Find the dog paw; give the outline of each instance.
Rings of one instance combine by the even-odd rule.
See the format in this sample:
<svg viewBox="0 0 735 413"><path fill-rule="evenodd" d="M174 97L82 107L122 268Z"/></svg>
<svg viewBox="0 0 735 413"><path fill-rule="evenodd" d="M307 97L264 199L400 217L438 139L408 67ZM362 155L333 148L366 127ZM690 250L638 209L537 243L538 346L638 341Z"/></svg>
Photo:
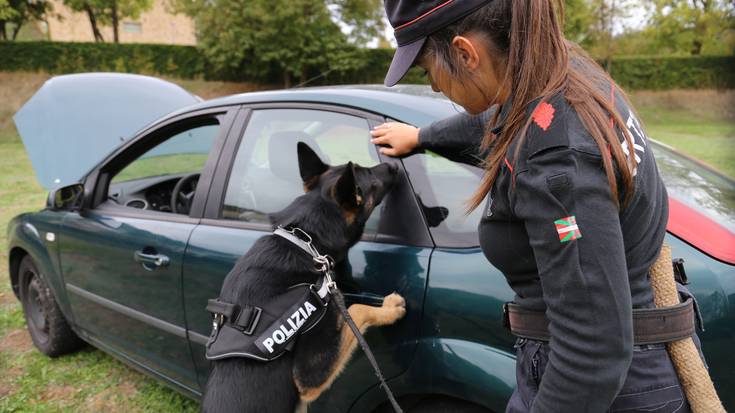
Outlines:
<svg viewBox="0 0 735 413"><path fill-rule="evenodd" d="M381 324L391 324L402 318L406 312L405 304L406 305L405 299L401 296L395 293L385 296L382 307L384 315L381 320Z"/></svg>
<svg viewBox="0 0 735 413"><path fill-rule="evenodd" d="M393 293L385 297L384 296L382 307L386 308L391 307L401 307L405 308L405 299L397 293Z"/></svg>

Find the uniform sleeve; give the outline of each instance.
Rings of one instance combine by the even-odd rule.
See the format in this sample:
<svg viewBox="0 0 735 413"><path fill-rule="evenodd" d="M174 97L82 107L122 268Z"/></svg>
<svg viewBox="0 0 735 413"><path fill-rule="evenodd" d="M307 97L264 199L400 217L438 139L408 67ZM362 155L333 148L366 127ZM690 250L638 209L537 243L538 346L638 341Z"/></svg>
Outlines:
<svg viewBox="0 0 735 413"><path fill-rule="evenodd" d="M427 127L420 128L419 135L419 148L427 149L454 161L472 165L479 166L487 155L480 153L480 148L485 132L485 128L495 112L495 106L475 116L461 113L433 123Z"/></svg>
<svg viewBox="0 0 735 413"><path fill-rule="evenodd" d="M623 240L618 211L611 198L609 186L600 158L565 147L545 149L527 161L527 168L516 175L515 190L511 189L514 214L524 222L538 269L551 334L549 359L531 412L605 412L623 385L632 357L633 334L631 302Z"/></svg>

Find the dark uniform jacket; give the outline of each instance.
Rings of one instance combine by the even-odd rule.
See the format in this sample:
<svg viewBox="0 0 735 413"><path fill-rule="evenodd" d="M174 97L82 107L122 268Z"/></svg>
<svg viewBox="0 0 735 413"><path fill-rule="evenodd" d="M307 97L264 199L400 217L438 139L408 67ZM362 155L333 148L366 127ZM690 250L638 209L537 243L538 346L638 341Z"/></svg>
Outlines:
<svg viewBox="0 0 735 413"><path fill-rule="evenodd" d="M616 107L635 142L635 154L623 146L628 157L637 159L634 182L635 189L628 206L619 210L613 200L598 146L584 127L575 111L561 95L546 102L532 105L529 114L533 120L516 158L517 136L511 147L485 205L483 217L478 228L481 247L488 260L503 272L516 295L515 302L530 309L545 310L550 322L550 353L531 410L535 412L571 412L606 411L624 384L633 353L632 308L653 307L652 291L647 276L648 270L657 257L664 237L668 214L667 194L639 121L621 98L616 99ZM420 129L420 147L432 150L453 160L478 165L484 157L479 150L485 127L493 113L492 109L478 116L460 114ZM507 104L501 110L498 132L511 104Z"/></svg>

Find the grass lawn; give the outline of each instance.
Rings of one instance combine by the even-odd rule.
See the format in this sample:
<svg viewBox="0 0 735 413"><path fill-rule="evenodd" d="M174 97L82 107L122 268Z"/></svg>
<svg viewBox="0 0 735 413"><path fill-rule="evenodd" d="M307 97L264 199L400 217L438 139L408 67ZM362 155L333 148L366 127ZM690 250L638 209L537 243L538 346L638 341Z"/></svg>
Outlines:
<svg viewBox="0 0 735 413"><path fill-rule="evenodd" d="M690 91L676 91L672 92L634 92L631 97L645 125L648 136L665 143L685 153L706 163L731 177L735 177L735 91L698 93Z"/></svg>
<svg viewBox="0 0 735 413"><path fill-rule="evenodd" d="M0 366L0 412L125 412L198 412L197 403L128 367L102 352L91 347L72 355L51 359L36 351L25 328L25 323L20 304L13 295L8 278L6 226L10 219L21 212L41 209L45 203L46 193L37 183L23 146L14 130L0 130L0 263Z"/></svg>
<svg viewBox="0 0 735 413"><path fill-rule="evenodd" d="M20 306L9 288L6 228L9 220L20 212L42 209L47 195L36 181L29 161L13 125L11 116L49 76L41 74L29 73L12 74L0 73L0 372L0 412L195 412L197 404L99 351L90 348L70 356L50 360L35 350L25 329L25 323ZM735 92L722 93L704 91L694 92L634 93L632 97L646 125L649 136L675 147L714 166L730 176L735 178L735 114ZM195 81L182 81L182 86L205 98L254 89L253 85Z"/></svg>

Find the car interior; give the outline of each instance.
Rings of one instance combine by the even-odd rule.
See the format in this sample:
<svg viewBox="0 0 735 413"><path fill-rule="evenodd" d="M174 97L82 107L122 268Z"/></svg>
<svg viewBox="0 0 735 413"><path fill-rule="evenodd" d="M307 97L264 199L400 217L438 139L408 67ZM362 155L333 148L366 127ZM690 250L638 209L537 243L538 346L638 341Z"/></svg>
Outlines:
<svg viewBox="0 0 735 413"><path fill-rule="evenodd" d="M142 155L130 161L114 175L109 185L107 202L118 206L178 214L188 214L194 195L197 183L219 129L219 122L214 117L192 127L176 133L147 151Z"/></svg>

